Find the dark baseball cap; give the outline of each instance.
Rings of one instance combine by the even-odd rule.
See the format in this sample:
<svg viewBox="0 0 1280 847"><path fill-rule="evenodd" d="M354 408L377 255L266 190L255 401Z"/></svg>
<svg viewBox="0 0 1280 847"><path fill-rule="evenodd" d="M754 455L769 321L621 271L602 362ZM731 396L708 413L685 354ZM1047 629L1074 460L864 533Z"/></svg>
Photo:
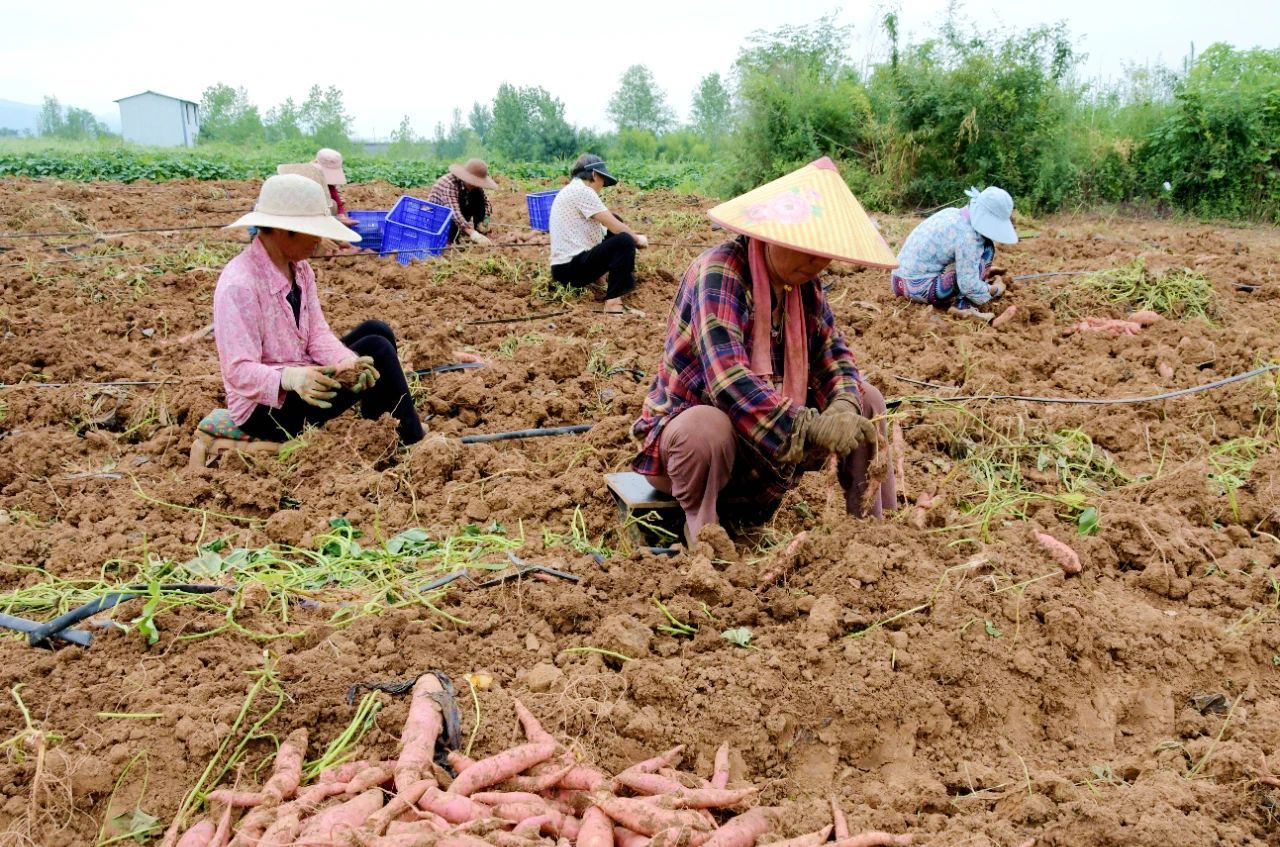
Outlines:
<svg viewBox="0 0 1280 847"><path fill-rule="evenodd" d="M606 164L602 158L593 154L582 154L575 162L571 171L571 177L578 178L589 173L598 173L604 181L606 186L617 185L618 179L608 172Z"/></svg>

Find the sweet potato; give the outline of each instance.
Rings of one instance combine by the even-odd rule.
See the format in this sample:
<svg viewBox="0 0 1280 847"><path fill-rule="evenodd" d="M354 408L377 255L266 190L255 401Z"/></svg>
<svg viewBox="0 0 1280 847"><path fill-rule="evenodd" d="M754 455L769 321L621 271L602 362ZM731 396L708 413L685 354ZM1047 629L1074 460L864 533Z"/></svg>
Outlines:
<svg viewBox="0 0 1280 847"><path fill-rule="evenodd" d="M454 833L443 836L435 843L435 847L493 847L487 841L480 837L466 833Z"/></svg>
<svg viewBox="0 0 1280 847"><path fill-rule="evenodd" d="M1018 311L1017 305L1010 305L991 321L991 326L995 328L999 328L1012 321Z"/></svg>
<svg viewBox="0 0 1280 847"><path fill-rule="evenodd" d="M441 684L434 674L421 675L412 689L409 712L402 730L400 754L394 769L394 780L396 791L400 792L429 773L437 738L443 726L443 714L440 706L432 696L443 691Z"/></svg>
<svg viewBox="0 0 1280 847"><path fill-rule="evenodd" d="M252 847L258 842L265 831L278 815L278 808L267 806L259 806L246 815L239 823L236 834L227 847Z"/></svg>
<svg viewBox="0 0 1280 847"><path fill-rule="evenodd" d="M583 814L577 841L577 847L614 847L614 831L612 823L606 814L600 809L596 807L591 807Z"/></svg>
<svg viewBox="0 0 1280 847"><path fill-rule="evenodd" d="M556 743L556 739L542 727L540 723L521 701L513 698L513 705L518 719L529 742L538 743L543 743L547 742Z"/></svg>
<svg viewBox="0 0 1280 847"><path fill-rule="evenodd" d="M728 788L728 742L726 741L720 746L716 752L716 763L712 767L712 788Z"/></svg>
<svg viewBox="0 0 1280 847"><path fill-rule="evenodd" d="M308 844L316 846L338 844L344 832L360 829L368 817L383 807L383 793L381 789L371 789L349 800L320 812L306 822L297 838L298 844Z"/></svg>
<svg viewBox="0 0 1280 847"><path fill-rule="evenodd" d="M316 781L318 783L346 783L363 770L369 766L379 764L377 761L357 760L344 763L334 767L328 768L321 772Z"/></svg>
<svg viewBox="0 0 1280 847"><path fill-rule="evenodd" d="M401 791L376 812L368 817L363 823L363 828L367 831L377 835L385 833L390 823L406 811L416 808L418 802L428 789L436 787L433 779L424 779L414 783Z"/></svg>
<svg viewBox="0 0 1280 847"><path fill-rule="evenodd" d="M346 786L346 794L353 797L372 788L378 787L392 778L394 766L380 765L372 765L362 770L350 779Z"/></svg>
<svg viewBox="0 0 1280 847"><path fill-rule="evenodd" d="M832 814L834 834L836 841L849 837L849 830L846 818L842 810L836 797L833 795L829 797Z"/></svg>
<svg viewBox="0 0 1280 847"><path fill-rule="evenodd" d="M557 785L576 765L570 764L549 770L539 775L514 776L504 781L504 786L514 791L522 791L536 793L541 793L549 790Z"/></svg>
<svg viewBox="0 0 1280 847"><path fill-rule="evenodd" d="M446 756L449 765L454 769L455 773L459 774L468 768L475 764L475 760L458 751L449 751Z"/></svg>
<svg viewBox="0 0 1280 847"><path fill-rule="evenodd" d="M208 847L215 833L215 824L208 820L202 820L190 827L177 842L177 847Z"/></svg>
<svg viewBox="0 0 1280 847"><path fill-rule="evenodd" d="M559 784L561 788L580 791L594 791L603 787L608 781L608 777L597 769L582 765L577 765L572 769L561 779Z"/></svg>
<svg viewBox="0 0 1280 847"><path fill-rule="evenodd" d="M614 821L635 832L651 837L662 830L686 826L695 831L704 831L711 828L703 817L694 810L679 810L662 808L654 803L651 798L620 798L604 794L592 796L592 802Z"/></svg>
<svg viewBox="0 0 1280 847"><path fill-rule="evenodd" d="M1150 326L1163 320L1163 316L1157 312L1150 310L1142 310L1133 312L1128 318L1128 321L1137 323L1144 327Z"/></svg>
<svg viewBox="0 0 1280 847"><path fill-rule="evenodd" d="M267 829L257 843L257 847L289 847L299 835L302 826L300 818L296 810L282 813L276 819Z"/></svg>
<svg viewBox="0 0 1280 847"><path fill-rule="evenodd" d="M635 763L623 771L619 775L627 774L627 775L640 773L645 774L655 773L660 769L671 765L678 760L685 749L685 745L679 745L655 757Z"/></svg>
<svg viewBox="0 0 1280 847"><path fill-rule="evenodd" d="M208 847L225 847L230 839L231 835L231 831L232 819L234 811L233 807L227 806L219 819L215 832L210 840Z"/></svg>
<svg viewBox="0 0 1280 847"><path fill-rule="evenodd" d="M773 828L773 819L763 808L756 808L731 819L712 834L711 838L706 841L703 847L752 847L756 839Z"/></svg>
<svg viewBox="0 0 1280 847"><path fill-rule="evenodd" d="M262 793L278 802L290 798L296 793L302 778L302 769L308 742L308 732L306 728L299 728L288 735L281 744L277 753L272 775L262 788Z"/></svg>
<svg viewBox="0 0 1280 847"><path fill-rule="evenodd" d="M616 824L613 828L613 836L616 847L648 847L650 841L649 837L641 835L625 827Z"/></svg>
<svg viewBox="0 0 1280 847"><path fill-rule="evenodd" d="M1042 532L1033 532L1035 539L1062 568L1066 574L1079 574L1082 570L1082 566L1077 553L1070 547L1053 536Z"/></svg>
<svg viewBox="0 0 1280 847"><path fill-rule="evenodd" d="M534 803L547 804L547 798L535 793L524 791L484 791L474 793L470 797L473 801L491 806L505 805L517 803Z"/></svg>
<svg viewBox="0 0 1280 847"><path fill-rule="evenodd" d="M720 789L716 788L696 789L682 789L655 798L660 805L688 809L708 809L729 808L739 805L757 793L758 789L751 787L740 789Z"/></svg>
<svg viewBox="0 0 1280 847"><path fill-rule="evenodd" d="M252 808L262 805L267 802L267 797L264 792L239 791L228 789L219 789L206 794L206 799L209 803L238 808Z"/></svg>
<svg viewBox="0 0 1280 847"><path fill-rule="evenodd" d="M557 831L559 821L551 814L545 814L526 818L518 823L511 833L517 836L528 839L535 839L540 837L544 826L548 827L553 832Z"/></svg>
<svg viewBox="0 0 1280 847"><path fill-rule="evenodd" d="M445 832L449 829L449 824L433 815L432 818L413 821L393 821L386 830L386 835L397 835L416 834L420 836L428 836L436 833Z"/></svg>
<svg viewBox="0 0 1280 847"><path fill-rule="evenodd" d="M488 817L490 813L490 808L461 795L440 791L437 787L429 790L419 799L418 808L438 815L451 823L457 824Z"/></svg>
<svg viewBox="0 0 1280 847"><path fill-rule="evenodd" d="M870 831L858 835L833 842L829 847L908 847L912 844L913 836L909 834L903 835L894 835L890 833L877 831Z"/></svg>
<svg viewBox="0 0 1280 847"><path fill-rule="evenodd" d="M693 788L697 789L713 787L711 781L692 773L671 768L661 768L657 773L670 779L680 783L686 788Z"/></svg>
<svg viewBox="0 0 1280 847"><path fill-rule="evenodd" d="M622 772L615 779L616 783L638 794L645 795L655 795L666 794L686 790L686 786L677 780L656 774Z"/></svg>
<svg viewBox="0 0 1280 847"><path fill-rule="evenodd" d="M833 825L828 825L818 832L810 833L781 841L767 844L761 847L820 847L827 841L833 830Z"/></svg>
<svg viewBox="0 0 1280 847"><path fill-rule="evenodd" d="M467 796L478 790L498 783L515 776L555 755L557 746L553 741L520 745L478 762L461 773L448 789L449 793Z"/></svg>

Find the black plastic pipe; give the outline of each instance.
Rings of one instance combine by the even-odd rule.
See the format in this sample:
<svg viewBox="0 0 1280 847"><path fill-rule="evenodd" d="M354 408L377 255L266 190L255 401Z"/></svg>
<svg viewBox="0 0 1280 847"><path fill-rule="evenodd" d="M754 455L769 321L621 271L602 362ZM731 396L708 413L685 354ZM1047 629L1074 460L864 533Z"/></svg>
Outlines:
<svg viewBox="0 0 1280 847"><path fill-rule="evenodd" d="M589 424L582 424L548 428L519 430L515 431L463 436L460 442L468 444L538 437L553 436L567 434L583 433L590 430L593 425Z"/></svg>

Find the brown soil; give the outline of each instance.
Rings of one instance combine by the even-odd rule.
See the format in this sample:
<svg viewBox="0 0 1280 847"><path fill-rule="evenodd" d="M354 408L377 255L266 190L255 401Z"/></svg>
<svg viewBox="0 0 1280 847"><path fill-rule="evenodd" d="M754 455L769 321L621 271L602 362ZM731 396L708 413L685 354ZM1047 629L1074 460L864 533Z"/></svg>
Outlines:
<svg viewBox="0 0 1280 847"><path fill-rule="evenodd" d="M0 745L24 726L8 690L17 686L36 726L52 735L37 786L34 755L20 743L0 747L0 844L93 844L124 766L145 752L116 793L113 812L139 805L166 821L228 730L267 648L274 653L289 702L266 729L277 737L304 725L319 746L350 720L346 686L441 668L458 681L474 670L492 674L475 751L494 751L511 741L510 696L519 695L589 759L611 768L683 741L686 767L706 772L721 740L733 742L735 775L757 780L766 803L790 803L788 835L820 827L826 794L840 795L852 827L914 832L929 845L1184 845L1280 843L1280 791L1259 780L1280 746L1280 527L1276 381L1263 378L1165 404L1114 407L974 404L971 416L951 407L902 406L907 492L937 495L927 514L905 509L885 524L846 519L832 477L811 473L762 534L734 539L741 561L712 560L712 546L669 561L634 553L599 564L564 547L542 550L542 528L565 534L579 505L591 536L617 545L617 522L601 474L624 468L634 451L627 432L648 386L619 367L653 371L677 278L701 244L714 242L698 196L620 191L612 199L656 244L640 257L639 318L604 317L590 294L556 318L472 327L467 321L557 310L532 292L546 281L545 247L514 243L408 267L364 256L317 261L322 301L337 330L376 316L395 326L406 362L425 368L464 348L486 356L489 368L427 377L418 401L434 435L407 455L396 453L388 420L371 426L349 415L321 431L288 463L234 461L199 474L184 470L193 425L222 399L213 344L172 342L206 324L218 269L242 235L216 229L109 237L112 248L139 254L98 262L51 263L91 237L4 242L0 260L0 383L178 379L175 384L104 390L86 386L0 389L0 592L35 583L34 567L65 578L96 577L108 561L192 557L195 543L221 534L248 546L305 541L338 514L374 535L419 526L446 535L471 522L524 526L527 557L581 574L581 586L533 581L451 592L443 608L469 624L453 625L426 608L401 609L336 629L302 608L290 620L307 635L265 643L231 633L187 640L218 623L193 610L162 619L160 641L149 649L140 633L98 630L91 649L32 650L17 638L0 637ZM1043 222L1040 236L1001 253L1013 274L1111 267L1144 255L1150 268L1189 266L1209 275L1222 304L1218 323L1165 321L1134 338L1063 336L1047 295L1063 278L1013 286L1019 317L999 332L893 300L884 273L833 268L832 305L861 364L889 397L926 391L893 380L897 374L982 392L1127 397L1208 381L1280 358L1280 240L1273 229L1067 216ZM962 529L976 486L964 457L1009 435L1034 439L1078 428L1131 479L1087 494L1100 516L1098 535L1082 539L1060 505L1036 498L993 522L988 536ZM228 221L253 203L254 183L81 184L8 180L0 197L2 231L105 230ZM1261 434L1269 447L1232 499L1211 478L1210 450L1233 439ZM459 434L595 421L589 435L460 447ZM1084 574L1065 579L1031 535L1047 529L1080 551ZM405 703L391 700L363 746L378 756L393 755ZM502 231L524 227L521 190L508 184L494 199ZM389 208L399 192L386 184L348 187L352 208ZM691 639L664 635L653 597L702 629ZM1023 485L1041 494L1057 491L1052 455L1047 467L1023 467ZM756 578L787 555L786 583L756 591ZM1231 712L1196 710L1190 698L1221 692ZM899 244L913 221L883 218L891 244ZM752 650L732 645L718 633L748 626ZM205 515L200 509L265 520L262 529ZM628 663L564 649L585 646L626 653ZM98 718L101 712L162 712L158 720ZM804 529L809 538L789 555L779 546ZM274 750L262 740L250 747L254 763Z"/></svg>

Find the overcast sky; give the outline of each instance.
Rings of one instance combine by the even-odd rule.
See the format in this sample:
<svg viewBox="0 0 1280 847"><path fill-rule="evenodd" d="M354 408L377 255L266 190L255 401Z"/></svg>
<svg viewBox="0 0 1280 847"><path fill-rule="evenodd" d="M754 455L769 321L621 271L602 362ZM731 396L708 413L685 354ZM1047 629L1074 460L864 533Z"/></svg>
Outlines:
<svg viewBox="0 0 1280 847"><path fill-rule="evenodd" d="M218 81L245 87L262 113L289 95L301 102L312 83L339 86L360 137L387 136L407 113L417 133L426 136L458 106L466 113L473 101L490 102L499 83L541 85L562 100L571 123L606 129L605 105L626 66L648 64L682 120L687 117L691 92L705 73L727 73L744 40L753 30L808 23L840 7L815 0L643 0L634 3L564 2L340 2L212 4L149 0L0 1L0 98L38 104L46 93L99 114L116 114L114 100L149 89L198 102L204 88ZM1159 4L1097 0L1047 3L1028 0L968 0L961 13L984 28L1021 29L1065 19L1080 50L1088 54L1085 77L1118 77L1126 63L1180 62L1193 41L1198 50L1220 40L1242 47L1280 47L1278 0L1167 0ZM876 24L889 4L847 2L839 19L856 27L851 53L857 61L884 55L885 41ZM945 14L947 0L903 0L897 5L908 40L932 33Z"/></svg>

